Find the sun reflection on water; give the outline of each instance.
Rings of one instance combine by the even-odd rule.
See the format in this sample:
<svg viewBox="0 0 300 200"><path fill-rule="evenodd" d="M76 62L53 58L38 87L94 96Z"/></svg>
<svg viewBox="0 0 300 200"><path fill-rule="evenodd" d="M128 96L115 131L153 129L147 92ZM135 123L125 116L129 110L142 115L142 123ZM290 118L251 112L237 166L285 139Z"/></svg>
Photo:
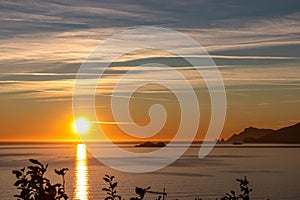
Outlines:
<svg viewBox="0 0 300 200"><path fill-rule="evenodd" d="M76 182L75 195L74 195L76 200L88 200L88 178L87 159L87 155L86 151L85 146L84 144L77 144L76 164L75 176Z"/></svg>

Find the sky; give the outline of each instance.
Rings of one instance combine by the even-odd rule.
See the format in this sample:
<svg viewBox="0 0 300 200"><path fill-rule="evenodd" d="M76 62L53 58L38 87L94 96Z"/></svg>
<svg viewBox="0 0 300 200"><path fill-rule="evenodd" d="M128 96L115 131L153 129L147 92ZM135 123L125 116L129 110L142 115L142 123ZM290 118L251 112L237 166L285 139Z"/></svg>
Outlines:
<svg viewBox="0 0 300 200"><path fill-rule="evenodd" d="M226 138L250 126L276 129L300 122L300 20L300 3L293 0L262 0L244 1L238 0L222 1L212 0L170 1L148 1L124 0L102 1L57 1L53 0L37 1L5 1L0 1L0 141L32 141L77 140L77 136L72 129L73 118L72 107L72 96L76 74L80 66L95 47L114 34L130 29L146 26L156 26L180 31L200 43L209 54L219 68L226 89L227 103L227 115L221 137ZM197 138L201 140L207 129L210 117L210 105L209 96L202 79L191 73L189 64L164 52L152 50L136 52L126 55L115 62L108 74L105 84L97 89L96 107L99 123L111 139L118 141L133 139L123 134L117 124L123 122L114 122L109 105L114 82L123 72L136 65L160 61L167 65L176 66L182 74L187 75L197 94L201 115ZM147 88L142 88L134 94L131 103L132 117L137 124L145 126L149 123L148 109L152 104L159 103L165 106L169 117L163 129L153 139L172 139L178 127L180 114L178 103L172 94L156 85L151 85ZM138 72L142 78L149 73L159 77L159 73L148 67L148 71ZM173 41L176 46L181 47L180 41Z"/></svg>

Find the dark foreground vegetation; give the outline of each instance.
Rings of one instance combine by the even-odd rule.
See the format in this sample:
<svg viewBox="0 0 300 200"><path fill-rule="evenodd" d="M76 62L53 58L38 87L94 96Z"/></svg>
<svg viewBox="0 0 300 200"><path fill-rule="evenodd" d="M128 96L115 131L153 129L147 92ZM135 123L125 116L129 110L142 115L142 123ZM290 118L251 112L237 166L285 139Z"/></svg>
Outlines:
<svg viewBox="0 0 300 200"><path fill-rule="evenodd" d="M58 183L52 184L49 179L45 177L45 173L49 164L44 165L37 160L30 159L31 165L23 168L19 170L12 171L12 173L16 175L17 181L13 184L19 191L20 189L20 194L13 196L18 198L16 199L33 200L65 200L69 198L65 192L65 181L64 177L68 169L64 168L60 170L55 170L56 174L62 177L62 183Z"/></svg>
<svg viewBox="0 0 300 200"><path fill-rule="evenodd" d="M18 170L11 171L16 176L17 180L13 185L21 192L13 196L20 200L67 200L68 197L65 191L65 175L68 169L64 168L60 170L55 169L55 173L60 176L62 179L61 183L52 184L50 180L44 176L47 169L48 164L45 165L39 162L38 160L30 159L31 165ZM250 200L249 193L253 190L248 187L249 183L246 177L242 179L235 179L239 182L240 188L240 192L231 191L224 196L219 198L221 200ZM115 176L105 175L103 179L107 184L107 187L101 189L106 193L105 200L123 200L122 196L117 193L117 188L118 184L115 180ZM143 200L147 193L157 194L156 200L164 200L167 198L167 194L164 188L163 192L150 191L151 187L145 188L135 187L136 196L130 198L130 200ZM195 200L201 200L200 196L196 196Z"/></svg>

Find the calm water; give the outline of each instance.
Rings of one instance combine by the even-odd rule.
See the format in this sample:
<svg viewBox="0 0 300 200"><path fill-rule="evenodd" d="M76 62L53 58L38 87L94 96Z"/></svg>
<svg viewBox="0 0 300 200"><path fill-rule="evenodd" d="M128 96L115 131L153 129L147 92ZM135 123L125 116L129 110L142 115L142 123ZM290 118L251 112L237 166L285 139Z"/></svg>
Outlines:
<svg viewBox="0 0 300 200"><path fill-rule="evenodd" d="M131 174L119 172L106 167L86 153L84 146L73 144L37 144L33 145L20 144L16 145L0 145L0 200L14 199L13 195L19 192L12 186L16 178L10 173L14 169L19 169L29 164L28 159L32 157L50 165L47 174L51 181L56 182L61 180L54 173L55 168L59 169L65 167L69 168L66 179L67 194L73 199L85 200L104 199L104 194L100 189L105 186L102 177L106 174L115 175L119 183L118 192L125 200L134 195L135 186L146 187L151 186L151 190L158 191L162 191L165 187L168 194L167 199L194 199L196 195L200 195L204 199L214 199L223 195L233 189L239 191L238 183L234 179L247 176L250 181L250 187L254 189L251 195L251 199L271 199L276 200L289 199L291 200L300 199L300 146L293 147L288 145L284 146L272 145L266 146L262 145L240 146L218 146L204 159L200 160L197 158L198 148L191 148L177 161L168 167L156 172L144 174ZM147 194L145 199L156 199L151 194ZM129 144L123 144L123 148L131 148Z"/></svg>

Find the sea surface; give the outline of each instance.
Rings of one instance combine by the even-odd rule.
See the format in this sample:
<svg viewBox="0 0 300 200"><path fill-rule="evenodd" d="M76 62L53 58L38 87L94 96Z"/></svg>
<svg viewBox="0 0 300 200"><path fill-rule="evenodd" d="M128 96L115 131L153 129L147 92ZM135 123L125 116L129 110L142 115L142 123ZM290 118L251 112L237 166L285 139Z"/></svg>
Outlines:
<svg viewBox="0 0 300 200"><path fill-rule="evenodd" d="M239 183L234 179L246 176L250 182L250 186L253 190L251 193L251 199L290 200L295 200L300 199L300 145L283 145L278 144L274 145L216 145L209 155L203 159L198 159L197 155L198 153L200 144L193 144L191 148L179 159L167 167L155 172L140 174L132 174L117 171L106 166L86 152L84 145L71 143L64 144L60 143L54 144L26 144L4 144L0 145L0 199L4 200L17 199L12 196L18 194L18 190L12 185L16 180L15 176L10 171L19 169L30 164L28 158L37 159L44 163L48 163L49 167L46 175L53 182L59 182L61 178L54 174L54 169L59 169L65 167L69 168L66 177L66 191L70 199L87 200L91 200L104 199L105 194L101 189L106 186L102 178L105 174L114 175L118 184L117 192L125 199L135 196L135 187L137 186L145 188L151 185L151 190L161 192L165 188L167 195L167 199L187 199L194 200L198 196L204 199L215 199L224 195L231 190L239 191ZM132 144L118 144L123 148L130 151L147 151L147 149L141 148L134 148ZM146 194L146 199L156 199L156 195L150 194Z"/></svg>

